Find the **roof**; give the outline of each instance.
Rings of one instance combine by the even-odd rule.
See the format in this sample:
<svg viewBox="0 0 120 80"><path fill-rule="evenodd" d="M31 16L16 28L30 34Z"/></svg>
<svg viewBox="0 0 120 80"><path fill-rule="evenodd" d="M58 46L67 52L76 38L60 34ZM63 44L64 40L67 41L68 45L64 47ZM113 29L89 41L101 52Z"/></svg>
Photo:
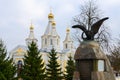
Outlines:
<svg viewBox="0 0 120 80"><path fill-rule="evenodd" d="M9 56L10 56L16 53L16 51L20 50L21 49L23 51L27 51L27 46L21 45L16 46L14 49L13 49L10 51Z"/></svg>

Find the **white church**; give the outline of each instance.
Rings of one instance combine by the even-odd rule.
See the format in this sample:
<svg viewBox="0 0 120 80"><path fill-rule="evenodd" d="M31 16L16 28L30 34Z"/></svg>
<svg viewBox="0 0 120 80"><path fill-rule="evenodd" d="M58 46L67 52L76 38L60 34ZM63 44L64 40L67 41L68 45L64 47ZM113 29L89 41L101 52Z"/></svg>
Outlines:
<svg viewBox="0 0 120 80"><path fill-rule="evenodd" d="M48 24L44 33L41 37L41 45L40 54L42 54L42 57L45 64L47 64L49 59L48 56L48 55L52 48L54 48L56 50L58 58L58 62L61 66L62 67L62 71L65 71L65 67L67 64L68 56L74 56L75 49L73 44L73 40L71 38L70 33L70 29L68 28L67 27L66 32L65 39L63 41L63 49L60 49L61 44L60 43L60 37L56 30L56 23L54 19L54 16L52 12L51 11L48 15ZM32 23L30 26L30 32L28 38L26 38L26 45L20 45L16 46L13 50L10 51L9 56L11 58L13 58L13 61L16 65L18 62L22 62L23 66L24 64L23 59L25 54L26 56L27 52L27 45L28 45L33 41L37 43L38 41L36 37L35 39L34 31L34 27ZM38 43L37 45L39 45Z"/></svg>

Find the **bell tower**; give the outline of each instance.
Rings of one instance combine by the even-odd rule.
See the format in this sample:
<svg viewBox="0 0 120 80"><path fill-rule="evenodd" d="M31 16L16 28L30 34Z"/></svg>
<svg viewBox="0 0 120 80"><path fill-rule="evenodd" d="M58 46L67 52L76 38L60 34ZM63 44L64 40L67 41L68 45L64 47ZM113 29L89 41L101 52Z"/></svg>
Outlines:
<svg viewBox="0 0 120 80"><path fill-rule="evenodd" d="M30 27L30 32L28 38L26 38L26 44L28 45L32 43L32 41L36 43L39 41L35 38L34 33L34 27L32 23L32 21Z"/></svg>
<svg viewBox="0 0 120 80"><path fill-rule="evenodd" d="M70 35L70 29L68 27L66 30L66 36L64 41L63 42L63 51L67 51L70 50L70 52L73 48L73 42Z"/></svg>
<svg viewBox="0 0 120 80"><path fill-rule="evenodd" d="M56 29L56 23L54 19L54 16L51 10L50 13L48 15L48 21L49 19L48 24L44 33L41 38L42 39L41 42L41 50L43 51L50 52L53 47L58 53L60 50L60 37L57 32Z"/></svg>

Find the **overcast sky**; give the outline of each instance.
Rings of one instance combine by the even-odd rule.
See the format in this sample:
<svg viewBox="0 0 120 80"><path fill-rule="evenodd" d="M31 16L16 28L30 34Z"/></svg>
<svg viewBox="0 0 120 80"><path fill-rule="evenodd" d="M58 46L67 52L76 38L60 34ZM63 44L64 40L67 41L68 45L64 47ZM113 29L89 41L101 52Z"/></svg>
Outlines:
<svg viewBox="0 0 120 80"><path fill-rule="evenodd" d="M18 45L25 45L25 39L28 37L29 33L29 29L31 21L31 19L35 29L34 28L35 36L38 40L38 45L41 46L41 34L42 36L46 28L48 21L48 15L50 11L50 6L52 9L52 11L55 17L57 31L61 38L61 43L65 37L65 32L67 27L71 27L72 20L74 16L79 14L80 9L80 5L83 4L83 0L0 0L0 37L5 43L9 52L11 50L14 48ZM118 34L120 34L120 0L97 0L98 2L99 7L103 13L104 16L108 16L109 18L110 19L106 21L106 24L110 27L111 31L113 37L118 37Z"/></svg>

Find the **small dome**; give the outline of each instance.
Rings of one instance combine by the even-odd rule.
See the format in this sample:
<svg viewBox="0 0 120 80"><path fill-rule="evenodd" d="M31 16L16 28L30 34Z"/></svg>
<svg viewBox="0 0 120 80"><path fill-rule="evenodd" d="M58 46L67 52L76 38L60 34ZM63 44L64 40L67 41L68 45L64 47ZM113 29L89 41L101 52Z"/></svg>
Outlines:
<svg viewBox="0 0 120 80"><path fill-rule="evenodd" d="M31 22L30 30L33 30L34 28Z"/></svg>
<svg viewBox="0 0 120 80"><path fill-rule="evenodd" d="M67 27L66 32L70 32L70 28L68 28Z"/></svg>
<svg viewBox="0 0 120 80"><path fill-rule="evenodd" d="M56 22L54 21L52 21L52 25L55 26L56 24Z"/></svg>
<svg viewBox="0 0 120 80"><path fill-rule="evenodd" d="M48 14L48 18L54 18L54 16L51 12Z"/></svg>

